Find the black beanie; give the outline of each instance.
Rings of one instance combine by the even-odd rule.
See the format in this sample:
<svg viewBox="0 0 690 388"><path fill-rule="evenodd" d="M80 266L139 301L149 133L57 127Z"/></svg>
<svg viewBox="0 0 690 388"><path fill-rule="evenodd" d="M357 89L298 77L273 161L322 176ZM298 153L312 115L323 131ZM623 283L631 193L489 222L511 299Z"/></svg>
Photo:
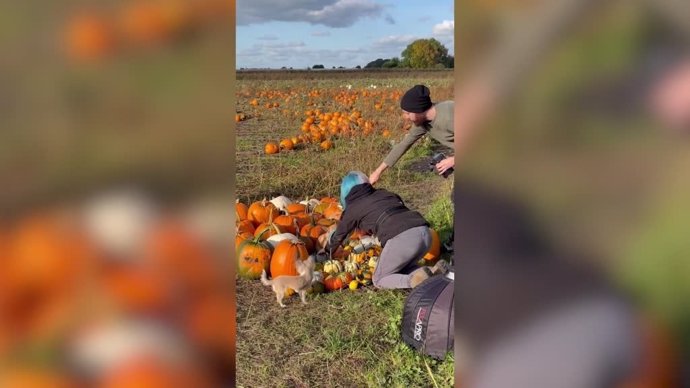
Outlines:
<svg viewBox="0 0 690 388"><path fill-rule="evenodd" d="M402 97L400 105L403 110L413 113L422 113L428 110L432 105L430 95L430 91L425 85L416 85L408 90Z"/></svg>

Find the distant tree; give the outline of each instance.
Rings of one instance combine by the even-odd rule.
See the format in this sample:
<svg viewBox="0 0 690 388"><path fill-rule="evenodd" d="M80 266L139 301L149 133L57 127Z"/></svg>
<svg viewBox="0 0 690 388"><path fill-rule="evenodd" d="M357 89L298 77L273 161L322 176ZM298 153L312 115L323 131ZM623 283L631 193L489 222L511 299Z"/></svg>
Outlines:
<svg viewBox="0 0 690 388"><path fill-rule="evenodd" d="M311 67L314 69L323 69L325 68L323 64L316 64Z"/></svg>
<svg viewBox="0 0 690 388"><path fill-rule="evenodd" d="M284 66L283 66L280 68L284 70L287 68Z"/></svg>
<svg viewBox="0 0 690 388"><path fill-rule="evenodd" d="M293 67L289 67L289 70L293 70Z"/></svg>
<svg viewBox="0 0 690 388"><path fill-rule="evenodd" d="M354 68L359 69L361 69L361 67L362 66L358 65Z"/></svg>
<svg viewBox="0 0 690 388"><path fill-rule="evenodd" d="M365 68L381 68L383 64L388 60L386 59L379 58L375 60L371 62L369 62L366 66L365 64Z"/></svg>
<svg viewBox="0 0 690 388"><path fill-rule="evenodd" d="M392 58L383 63L381 67L386 68L393 68L400 67L400 62L399 58L395 57L393 58Z"/></svg>
<svg viewBox="0 0 690 388"><path fill-rule="evenodd" d="M339 66L338 69L344 69L344 67L343 66Z"/></svg>
<svg viewBox="0 0 690 388"><path fill-rule="evenodd" d="M409 44L401 54L403 67L420 68L431 68L438 64L442 64L445 68L448 61L448 49L437 40L433 38L428 39L419 39Z"/></svg>
<svg viewBox="0 0 690 388"><path fill-rule="evenodd" d="M450 55L449 54L444 64L446 68L454 68L454 56Z"/></svg>

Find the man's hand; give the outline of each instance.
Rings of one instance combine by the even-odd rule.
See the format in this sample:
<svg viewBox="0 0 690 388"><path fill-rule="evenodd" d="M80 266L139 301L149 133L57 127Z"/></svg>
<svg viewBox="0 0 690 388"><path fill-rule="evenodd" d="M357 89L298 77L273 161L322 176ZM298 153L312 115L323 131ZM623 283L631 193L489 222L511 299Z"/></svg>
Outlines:
<svg viewBox="0 0 690 388"><path fill-rule="evenodd" d="M454 156L449 156L451 157L448 157L436 164L436 169L440 175L444 174L448 169L453 168L454 168Z"/></svg>
<svg viewBox="0 0 690 388"><path fill-rule="evenodd" d="M368 176L369 182L372 186L376 184L384 170L388 167L385 163L381 163L377 169L371 173L369 177Z"/></svg>
<svg viewBox="0 0 690 388"><path fill-rule="evenodd" d="M372 186L376 184L376 182L379 180L381 173L378 169L373 172L372 172L368 178L369 180L369 182Z"/></svg>

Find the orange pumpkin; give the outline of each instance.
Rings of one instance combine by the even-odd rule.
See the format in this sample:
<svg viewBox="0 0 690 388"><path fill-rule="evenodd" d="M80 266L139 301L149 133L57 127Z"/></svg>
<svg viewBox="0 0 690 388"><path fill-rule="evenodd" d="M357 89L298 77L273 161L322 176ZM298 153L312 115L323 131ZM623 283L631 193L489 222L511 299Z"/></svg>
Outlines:
<svg viewBox="0 0 690 388"><path fill-rule="evenodd" d="M73 58L79 60L96 60L101 59L112 53L115 47L115 35L112 27L105 18L97 14L88 12L81 12L71 19L67 26L65 35L66 47L68 54Z"/></svg>
<svg viewBox="0 0 690 388"><path fill-rule="evenodd" d="M195 300L189 307L186 313L186 331L190 339L202 349L208 349L219 353L228 358L234 355L235 331L226 329L234 324L232 298L228 298L222 294L211 293L203 296Z"/></svg>
<svg viewBox="0 0 690 388"><path fill-rule="evenodd" d="M235 249L239 248L239 245L243 242L248 239L252 239L254 236L253 234L248 232L244 232L240 233L238 232L236 236L235 247Z"/></svg>
<svg viewBox="0 0 690 388"><path fill-rule="evenodd" d="M169 36L171 32L162 8L156 4L148 1L126 3L119 16L119 25L122 35L127 42L134 46L143 46L160 43L165 40Z"/></svg>
<svg viewBox="0 0 690 388"><path fill-rule="evenodd" d="M296 260L306 260L308 257L308 252L304 243L290 240L283 240L276 246L271 258L270 267L272 278L285 275L294 276L298 275L295 265Z"/></svg>
<svg viewBox="0 0 690 388"><path fill-rule="evenodd" d="M322 234L326 233L326 229L320 225L311 223L304 226L300 231L300 236L309 237L315 243Z"/></svg>
<svg viewBox="0 0 690 388"><path fill-rule="evenodd" d="M284 139L280 141L279 145L281 149L290 150L291 150L294 148L294 144L291 139Z"/></svg>
<svg viewBox="0 0 690 388"><path fill-rule="evenodd" d="M294 202L287 205L286 210L289 215L295 215L301 213L305 213L307 209L306 205L300 203Z"/></svg>
<svg viewBox="0 0 690 388"><path fill-rule="evenodd" d="M296 219L296 222L299 230L301 231L302 228L306 225L310 223L314 223L313 217L312 216L305 213L298 213L292 216Z"/></svg>
<svg viewBox="0 0 690 388"><path fill-rule="evenodd" d="M3 252L3 270L7 288L13 293L19 294L25 291L38 295L52 293L73 284L77 276L85 263L78 251L79 247L78 235L72 233L61 226L57 218L48 214L27 217L18 224L8 239L8 252Z"/></svg>
<svg viewBox="0 0 690 388"><path fill-rule="evenodd" d="M248 215L247 219L253 222L256 227L261 224L269 221L274 215L278 215L279 213L278 209L270 202L265 199L261 200L263 201L258 201L251 204L248 209Z"/></svg>
<svg viewBox="0 0 690 388"><path fill-rule="evenodd" d="M431 246L429 250L423 257L426 260L430 261L434 260L439 257L440 253L440 239L438 234L435 229L430 228L432 240Z"/></svg>
<svg viewBox="0 0 690 388"><path fill-rule="evenodd" d="M323 211L323 215L328 219L333 220L340 220L342 213L342 209L335 203L329 203L329 207L328 205Z"/></svg>
<svg viewBox="0 0 690 388"><path fill-rule="evenodd" d="M328 150L332 149L333 147L334 146L332 141L328 140L325 140L320 143L320 148L325 151Z"/></svg>
<svg viewBox="0 0 690 388"><path fill-rule="evenodd" d="M280 149L279 145L277 143L273 142L269 142L265 145L264 150L266 154L274 154L279 153Z"/></svg>
<svg viewBox="0 0 690 388"><path fill-rule="evenodd" d="M63 372L56 369L25 365L27 366L23 366L14 365L10 368L5 368L0 376L0 386L6 388L75 388L80 386L74 380Z"/></svg>
<svg viewBox="0 0 690 388"><path fill-rule="evenodd" d="M212 386L209 381L209 377L197 369L189 365L174 364L160 360L151 356L143 355L126 359L115 367L108 370L101 377L97 386L100 388L136 388L140 387L153 388L184 388L189 387L208 388Z"/></svg>
<svg viewBox="0 0 690 388"><path fill-rule="evenodd" d="M251 221L247 220L243 220L237 224L237 229L238 233L243 232L248 232L252 234L254 233L256 229Z"/></svg>
<svg viewBox="0 0 690 388"><path fill-rule="evenodd" d="M156 227L154 227L146 246L144 259L156 266L167 275L177 287L185 291L202 290L217 286L222 279L224 273L218 271L217 259L196 235L190 232L186 224L181 221L173 219L162 220Z"/></svg>
<svg viewBox="0 0 690 388"><path fill-rule="evenodd" d="M264 241L270 237L279 234L283 233L282 227L272 222L266 222L268 223L263 223L257 226L254 236L260 240Z"/></svg>
<svg viewBox="0 0 690 388"><path fill-rule="evenodd" d="M278 225L281 230L285 233L290 233L296 235L298 234L297 223L296 219L292 216L288 215L280 215L273 220L274 224Z"/></svg>
<svg viewBox="0 0 690 388"><path fill-rule="evenodd" d="M317 220L317 224L324 227L325 228L327 228L335 224L336 224L336 220L331 219L327 218L321 218Z"/></svg>
<svg viewBox="0 0 690 388"><path fill-rule="evenodd" d="M337 274L331 274L327 276L324 280L324 284L326 289L330 291L340 290L340 289L344 288L353 280L353 276L348 272L341 272Z"/></svg>
<svg viewBox="0 0 690 388"><path fill-rule="evenodd" d="M105 268L101 282L105 290L106 295L114 304L125 312L138 313L156 313L164 311L170 306L172 301L170 290L166 285L165 278L149 269L132 265L122 266L110 266Z"/></svg>
<svg viewBox="0 0 690 388"><path fill-rule="evenodd" d="M271 250L270 246L258 238L244 240L237 249L238 273L239 277L250 279L259 279L263 270L268 272L271 259Z"/></svg>
<svg viewBox="0 0 690 388"><path fill-rule="evenodd" d="M248 215L248 206L237 199L236 202L236 216L238 221L246 220Z"/></svg>
<svg viewBox="0 0 690 388"><path fill-rule="evenodd" d="M321 198L320 203L334 203L338 204L339 203L339 199L334 197L330 197L329 196Z"/></svg>

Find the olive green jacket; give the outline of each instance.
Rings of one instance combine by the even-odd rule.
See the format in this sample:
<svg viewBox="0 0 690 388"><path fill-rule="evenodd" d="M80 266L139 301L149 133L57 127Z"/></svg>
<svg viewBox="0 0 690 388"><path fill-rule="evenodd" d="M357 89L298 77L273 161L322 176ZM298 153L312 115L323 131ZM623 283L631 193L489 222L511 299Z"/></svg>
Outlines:
<svg viewBox="0 0 690 388"><path fill-rule="evenodd" d="M453 124L454 112L454 101L442 101L444 102L435 103L436 113L435 119L420 126L413 126L405 137L397 144L391 150L384 160L384 163L388 166L393 166L412 145L419 139L427 133L434 139L444 146L454 149L454 128Z"/></svg>

